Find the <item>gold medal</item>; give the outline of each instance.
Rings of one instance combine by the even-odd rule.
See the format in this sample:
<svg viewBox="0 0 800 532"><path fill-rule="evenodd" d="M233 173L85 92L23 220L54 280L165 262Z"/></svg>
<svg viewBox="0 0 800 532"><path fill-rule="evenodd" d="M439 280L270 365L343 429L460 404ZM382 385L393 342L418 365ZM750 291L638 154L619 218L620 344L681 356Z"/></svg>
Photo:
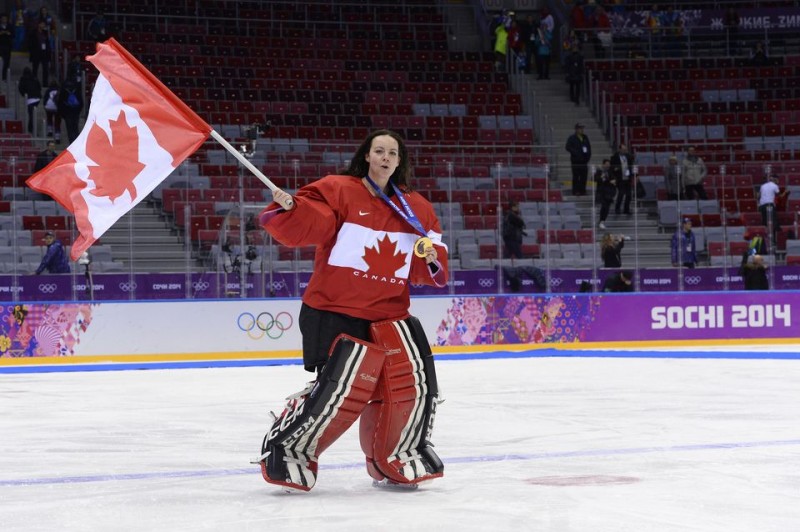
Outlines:
<svg viewBox="0 0 800 532"><path fill-rule="evenodd" d="M414 253L417 257L424 258L425 256L425 249L434 245L431 239L427 237L421 237L415 242L414 247Z"/></svg>

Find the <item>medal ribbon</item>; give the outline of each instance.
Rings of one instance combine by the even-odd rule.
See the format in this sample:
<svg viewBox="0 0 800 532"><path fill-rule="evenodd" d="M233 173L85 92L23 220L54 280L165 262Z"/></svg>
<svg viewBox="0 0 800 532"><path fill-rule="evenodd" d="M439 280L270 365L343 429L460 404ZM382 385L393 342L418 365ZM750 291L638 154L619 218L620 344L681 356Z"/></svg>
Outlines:
<svg viewBox="0 0 800 532"><path fill-rule="evenodd" d="M366 180L386 204L387 204L418 233L423 237L427 236L426 231L406 200L401 191L394 183L390 182L402 206L402 210L385 194L371 178L367 174Z"/></svg>

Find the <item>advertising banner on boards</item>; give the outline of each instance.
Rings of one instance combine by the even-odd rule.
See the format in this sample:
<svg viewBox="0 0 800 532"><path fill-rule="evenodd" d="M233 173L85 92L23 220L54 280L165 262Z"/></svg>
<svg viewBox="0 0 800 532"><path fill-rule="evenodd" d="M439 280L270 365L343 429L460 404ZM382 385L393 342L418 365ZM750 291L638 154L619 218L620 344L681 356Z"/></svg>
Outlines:
<svg viewBox="0 0 800 532"><path fill-rule="evenodd" d="M411 313L419 318L432 345L444 347L473 346L522 346L614 342L665 342L694 340L753 341L772 339L796 339L800 330L800 293L793 291L766 292L611 294L479 295L456 297L412 297ZM19 303L3 305L0 314L0 363L14 363L14 359L34 357L115 357L136 356L160 359L200 357L208 359L299 357L301 341L298 319L301 301L294 298L275 299L124 302Z"/></svg>

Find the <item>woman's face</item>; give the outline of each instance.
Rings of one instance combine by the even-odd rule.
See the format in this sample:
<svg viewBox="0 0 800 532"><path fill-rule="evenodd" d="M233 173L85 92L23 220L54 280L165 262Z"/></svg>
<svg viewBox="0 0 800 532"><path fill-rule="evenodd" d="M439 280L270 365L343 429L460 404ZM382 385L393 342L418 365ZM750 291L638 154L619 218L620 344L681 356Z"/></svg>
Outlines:
<svg viewBox="0 0 800 532"><path fill-rule="evenodd" d="M374 138L372 141L369 153L365 157L369 165L369 175L373 180L380 181L387 181L395 171L400 164L399 145L397 140L388 135L381 135Z"/></svg>

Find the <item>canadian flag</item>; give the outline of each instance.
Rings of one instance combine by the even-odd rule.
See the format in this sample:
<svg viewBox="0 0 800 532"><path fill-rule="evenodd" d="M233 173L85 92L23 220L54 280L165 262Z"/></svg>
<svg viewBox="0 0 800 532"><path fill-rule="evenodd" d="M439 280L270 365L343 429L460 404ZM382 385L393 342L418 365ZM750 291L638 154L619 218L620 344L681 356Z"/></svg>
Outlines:
<svg viewBox="0 0 800 532"><path fill-rule="evenodd" d="M74 214L79 235L72 246L70 256L75 261L110 227L158 186L181 162L198 149L213 129L112 38L103 43L98 43L96 54L86 57L100 72L93 90L86 124L78 137L46 167L25 181L30 188L49 195Z"/></svg>

